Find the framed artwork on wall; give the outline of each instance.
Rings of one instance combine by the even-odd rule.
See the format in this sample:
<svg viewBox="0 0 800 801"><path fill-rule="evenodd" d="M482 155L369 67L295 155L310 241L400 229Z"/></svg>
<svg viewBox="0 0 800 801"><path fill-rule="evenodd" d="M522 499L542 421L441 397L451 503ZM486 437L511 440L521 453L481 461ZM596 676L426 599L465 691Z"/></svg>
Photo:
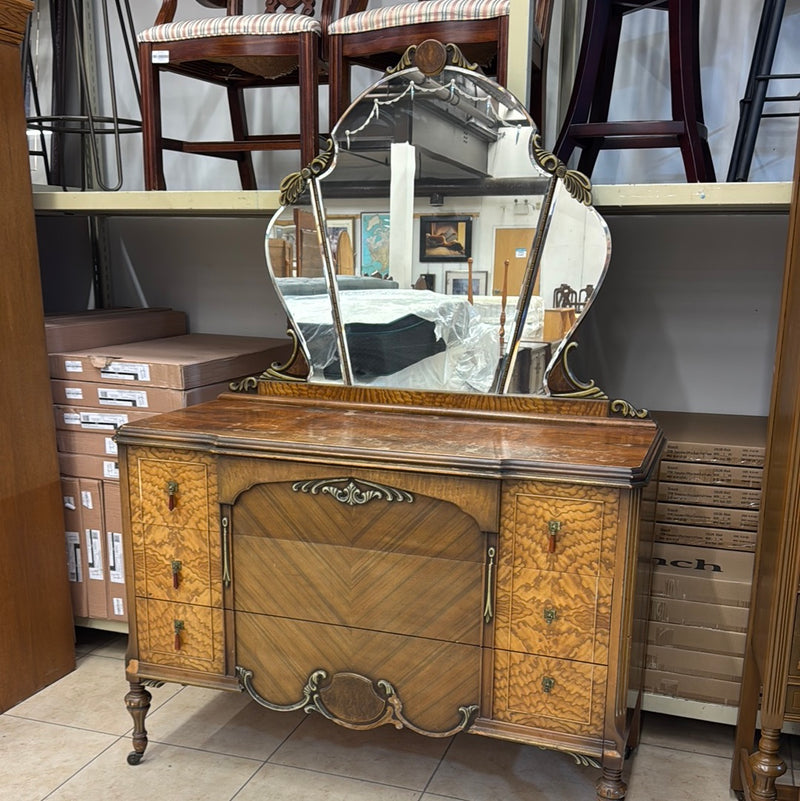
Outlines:
<svg viewBox="0 0 800 801"><path fill-rule="evenodd" d="M459 295L469 295L469 271L464 271L446 271L445 276L445 290L446 294ZM487 294L488 278L488 271L473 271L472 276L472 295L477 296Z"/></svg>
<svg viewBox="0 0 800 801"><path fill-rule="evenodd" d="M361 216L361 245L360 249L361 263L361 275L388 277L389 267L389 236L390 216L388 212L363 212Z"/></svg>
<svg viewBox="0 0 800 801"><path fill-rule="evenodd" d="M351 216L327 216L326 220L327 226L327 234L337 274L352 275L355 271L355 227L356 218Z"/></svg>
<svg viewBox="0 0 800 801"><path fill-rule="evenodd" d="M420 221L419 258L420 262L440 262L465 261L471 256L472 236L472 218L468 216L421 216Z"/></svg>

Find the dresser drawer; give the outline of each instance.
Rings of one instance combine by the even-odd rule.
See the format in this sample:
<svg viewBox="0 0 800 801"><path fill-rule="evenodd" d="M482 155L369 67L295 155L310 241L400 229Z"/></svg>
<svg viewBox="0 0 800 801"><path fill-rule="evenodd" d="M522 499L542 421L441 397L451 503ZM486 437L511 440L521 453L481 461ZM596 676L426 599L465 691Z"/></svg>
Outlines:
<svg viewBox="0 0 800 801"><path fill-rule="evenodd" d="M210 529L182 529L157 525L144 525L136 522L132 527L131 535L135 568L135 595L176 602L214 606L222 606L221 565L221 548L218 531Z"/></svg>
<svg viewBox="0 0 800 801"><path fill-rule="evenodd" d="M169 458L159 458L155 456L139 456L134 458L131 467L131 513L133 522L182 528L198 529L207 527L209 523L210 482L208 465L200 462L190 462Z"/></svg>
<svg viewBox="0 0 800 801"><path fill-rule="evenodd" d="M607 667L592 664L535 656L519 653L495 651L493 710L492 715L494 720L577 734L595 734L603 731Z"/></svg>
<svg viewBox="0 0 800 801"><path fill-rule="evenodd" d="M136 598L138 645L138 656L141 661L166 666L199 670L205 672L222 674L225 669L223 623L223 610L207 607Z"/></svg>
<svg viewBox="0 0 800 801"><path fill-rule="evenodd" d="M499 649L604 664L608 662L609 636L613 580L587 575L517 568L501 565L498 569L498 587L495 622L495 647Z"/></svg>

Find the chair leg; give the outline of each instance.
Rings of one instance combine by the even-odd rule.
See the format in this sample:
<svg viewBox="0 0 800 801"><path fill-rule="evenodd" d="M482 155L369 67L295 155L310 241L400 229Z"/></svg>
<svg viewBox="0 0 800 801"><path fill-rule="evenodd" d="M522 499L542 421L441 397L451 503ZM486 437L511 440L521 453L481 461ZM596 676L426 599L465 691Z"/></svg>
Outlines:
<svg viewBox="0 0 800 801"><path fill-rule="evenodd" d="M141 84L141 102L143 145L144 186L146 190L164 190L166 186L164 177L160 93L160 76L158 68L153 65L151 55L151 44L141 43L139 47L139 64Z"/></svg>
<svg viewBox="0 0 800 801"><path fill-rule="evenodd" d="M688 182L716 182L716 177L707 137L700 132L704 125L699 63L699 0L669 0L669 30L672 110L673 120L683 120L686 132L678 139Z"/></svg>
<svg viewBox="0 0 800 801"><path fill-rule="evenodd" d="M349 104L350 96L350 65L344 61L342 41L342 36L331 36L329 40L329 130L332 130L343 114Z"/></svg>
<svg viewBox="0 0 800 801"><path fill-rule="evenodd" d="M319 107L318 90L319 86L318 73L317 40L315 34L301 34L299 42L299 76L300 108L300 144L301 166L304 167L311 163L319 151Z"/></svg>
<svg viewBox="0 0 800 801"><path fill-rule="evenodd" d="M507 15L501 19L498 26L498 33L496 63L496 82L505 88L508 84L508 52L509 30L509 19Z"/></svg>
<svg viewBox="0 0 800 801"><path fill-rule="evenodd" d="M245 141L248 136L248 129L244 90L240 88L228 87L227 96L231 121L232 133L235 141ZM241 151L236 158L241 184L243 190L257 190L257 185L251 151Z"/></svg>

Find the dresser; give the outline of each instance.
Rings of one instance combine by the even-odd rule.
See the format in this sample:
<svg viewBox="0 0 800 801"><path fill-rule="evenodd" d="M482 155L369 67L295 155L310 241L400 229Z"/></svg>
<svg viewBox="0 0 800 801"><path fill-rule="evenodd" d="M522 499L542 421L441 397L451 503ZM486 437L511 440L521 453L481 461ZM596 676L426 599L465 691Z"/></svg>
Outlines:
<svg viewBox="0 0 800 801"><path fill-rule="evenodd" d="M651 543L639 527L640 497L662 447L662 433L651 420L611 418L607 401L411 392L265 381L257 394L226 394L213 401L122 427L118 435L126 537L126 575L131 613L126 702L134 721L132 764L140 762L147 746L148 680L165 680L248 693L269 713L302 709L363 733L386 723L437 738L467 732L561 750L599 768L598 799L623 799L622 763L628 749L636 744Z"/></svg>

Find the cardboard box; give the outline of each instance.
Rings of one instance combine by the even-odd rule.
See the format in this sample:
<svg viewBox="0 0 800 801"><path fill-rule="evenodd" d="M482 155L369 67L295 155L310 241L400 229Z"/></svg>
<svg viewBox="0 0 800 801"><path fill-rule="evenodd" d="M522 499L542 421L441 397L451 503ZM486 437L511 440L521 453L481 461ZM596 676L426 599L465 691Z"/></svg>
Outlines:
<svg viewBox="0 0 800 801"><path fill-rule="evenodd" d="M97 456L93 455L59 452L58 456L59 468L62 475L66 476L104 480L119 481L119 464L116 456Z"/></svg>
<svg viewBox="0 0 800 801"><path fill-rule="evenodd" d="M724 654L717 654L694 650L687 650L671 646L659 646L648 643L646 651L646 670L651 670L724 680L725 681L740 682L742 677L744 657Z"/></svg>
<svg viewBox="0 0 800 801"><path fill-rule="evenodd" d="M47 353L59 352L113 345L151 338L162 338L185 334L188 330L186 313L166 308L148 308L142 309L95 310L71 314L44 316Z"/></svg>
<svg viewBox="0 0 800 801"><path fill-rule="evenodd" d="M88 613L88 607L86 579L85 553L81 543L82 538L81 534L82 528L78 479L62 477L61 483L64 512L65 535L68 577L74 617L86 617Z"/></svg>
<svg viewBox="0 0 800 801"><path fill-rule="evenodd" d="M723 485L727 487L744 487L756 489L760 489L762 485L763 468L757 467L747 467L673 461L662 459L659 468L659 481L688 483L710 485Z"/></svg>
<svg viewBox="0 0 800 801"><path fill-rule="evenodd" d="M739 702L741 683L737 681L727 681L719 679L667 672L647 669L644 673L644 691L666 696L731 706L737 706Z"/></svg>
<svg viewBox="0 0 800 801"><path fill-rule="evenodd" d="M659 502L652 505L655 521L665 523L733 529L756 532L759 524L759 513L755 510L708 506L702 506L691 504L676 504Z"/></svg>
<svg viewBox="0 0 800 801"><path fill-rule="evenodd" d="M114 439L114 432L96 431L81 431L56 430L57 450L62 453L74 453L116 458L118 451L117 445Z"/></svg>
<svg viewBox="0 0 800 801"><path fill-rule="evenodd" d="M59 406L75 404L88 408L103 409L133 409L159 413L175 410L213 399L229 389L227 382L206 385L187 390L172 389L161 387L127 386L108 383L75 381L51 379L51 387L54 403Z"/></svg>
<svg viewBox="0 0 800 801"><path fill-rule="evenodd" d="M181 336L127 343L113 347L104 347L53 354L49 355L50 373L52 378L144 387L157 387L184 390L230 381L244 376L260 374L275 361L284 361L290 353L291 347L288 339L277 339L208 334L188 334Z"/></svg>
<svg viewBox="0 0 800 801"><path fill-rule="evenodd" d="M108 619L113 620L124 621L128 620L125 580L124 551L122 540L122 528L121 497L119 485L114 485L104 481L103 490L108 574L107 593Z"/></svg>
<svg viewBox="0 0 800 801"><path fill-rule="evenodd" d="M657 501L662 502L702 505L759 510L761 501L761 489L728 487L720 485L709 485L660 481L657 484Z"/></svg>
<svg viewBox="0 0 800 801"><path fill-rule="evenodd" d="M754 562L754 553L656 542L653 549L654 565L651 592L651 596L710 603L727 606L749 606Z"/></svg>
<svg viewBox="0 0 800 801"><path fill-rule="evenodd" d="M158 414L158 412L150 412L133 409L122 411L112 410L104 411L83 407L59 405L54 406L55 421L56 431L68 431L105 432L112 434L120 427L129 422Z"/></svg>
<svg viewBox="0 0 800 801"><path fill-rule="evenodd" d="M730 606L660 597L650 597L650 626L654 622L746 633L749 619L749 608L744 606Z"/></svg>
<svg viewBox="0 0 800 801"><path fill-rule="evenodd" d="M105 565L103 490L102 481L81 477L79 481L84 541L84 545L87 556L87 580L88 618L107 619L107 577Z"/></svg>
<svg viewBox="0 0 800 801"><path fill-rule="evenodd" d="M761 467L764 463L767 422L765 417L701 414L652 411L652 415L662 427L667 438L664 455L667 460Z"/></svg>
<svg viewBox="0 0 800 801"><path fill-rule="evenodd" d="M691 526L658 522L654 523L654 537L657 542L688 545L701 547L754 552L757 538L757 532L701 526Z"/></svg>
<svg viewBox="0 0 800 801"><path fill-rule="evenodd" d="M650 621L648 626L647 643L658 646L668 646L685 650L691 650L743 657L745 650L746 636L745 632L695 626Z"/></svg>

